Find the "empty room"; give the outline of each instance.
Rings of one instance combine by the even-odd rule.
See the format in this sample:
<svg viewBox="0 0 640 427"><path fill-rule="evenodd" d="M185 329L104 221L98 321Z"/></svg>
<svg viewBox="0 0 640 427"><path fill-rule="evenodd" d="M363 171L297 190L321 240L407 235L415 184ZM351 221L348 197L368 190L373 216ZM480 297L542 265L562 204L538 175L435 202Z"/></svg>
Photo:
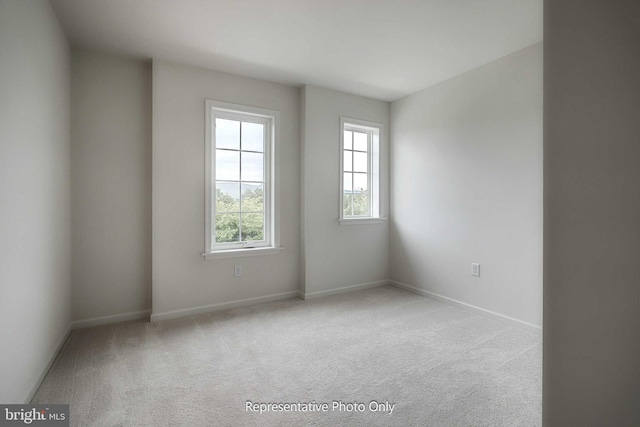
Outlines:
<svg viewBox="0 0 640 427"><path fill-rule="evenodd" d="M634 0L379 0L0 0L0 425L119 426L629 426L640 425L640 309L640 55L640 3Z"/></svg>

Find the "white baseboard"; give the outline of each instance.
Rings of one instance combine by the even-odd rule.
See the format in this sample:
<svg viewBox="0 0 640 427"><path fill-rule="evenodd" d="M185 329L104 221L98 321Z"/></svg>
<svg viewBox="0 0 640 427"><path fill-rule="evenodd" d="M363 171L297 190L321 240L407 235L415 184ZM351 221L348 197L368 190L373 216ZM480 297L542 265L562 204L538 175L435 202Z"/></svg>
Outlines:
<svg viewBox="0 0 640 427"><path fill-rule="evenodd" d="M76 329L120 322L148 318L151 314L151 310L147 310L143 311L138 311L106 316L92 318L80 320L72 322L72 329Z"/></svg>
<svg viewBox="0 0 640 427"><path fill-rule="evenodd" d="M30 403L43 382L51 367L55 361L73 329L70 323L66 329L61 338L58 342L57 346L55 350L52 354L49 360L34 383L30 389L27 393L23 400L24 404L30 404Z"/></svg>
<svg viewBox="0 0 640 427"><path fill-rule="evenodd" d="M259 304L300 297L301 295L299 291L291 291L287 292L257 297L249 298L222 303L207 305L190 308L151 314L150 318L151 322L176 318L234 308Z"/></svg>
<svg viewBox="0 0 640 427"><path fill-rule="evenodd" d="M479 314L492 317L509 323L514 326L538 333L542 333L542 327L534 324L499 313L489 310L451 298L403 283L398 281L390 280L389 282L392 286L417 294L427 297L458 307L471 310Z"/></svg>
<svg viewBox="0 0 640 427"><path fill-rule="evenodd" d="M301 299L308 300L327 296L345 293L387 285L389 284L389 280L382 280L380 281L368 282L366 283L347 286L333 289L314 292L306 293L301 293Z"/></svg>

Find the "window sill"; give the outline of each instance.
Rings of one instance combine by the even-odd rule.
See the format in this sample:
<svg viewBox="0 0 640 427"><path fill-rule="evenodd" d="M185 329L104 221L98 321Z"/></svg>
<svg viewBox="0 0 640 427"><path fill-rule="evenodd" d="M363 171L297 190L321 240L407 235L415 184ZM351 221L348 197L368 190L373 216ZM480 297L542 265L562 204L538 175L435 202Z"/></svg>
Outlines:
<svg viewBox="0 0 640 427"><path fill-rule="evenodd" d="M240 249L224 250L208 253L202 253L201 255L207 260L221 259L230 258L238 258L252 256L269 255L278 254L285 249L282 247L262 247L258 248L244 248Z"/></svg>
<svg viewBox="0 0 640 427"><path fill-rule="evenodd" d="M386 222L387 218L351 218L347 219L338 219L340 225L356 225L373 224L377 224Z"/></svg>

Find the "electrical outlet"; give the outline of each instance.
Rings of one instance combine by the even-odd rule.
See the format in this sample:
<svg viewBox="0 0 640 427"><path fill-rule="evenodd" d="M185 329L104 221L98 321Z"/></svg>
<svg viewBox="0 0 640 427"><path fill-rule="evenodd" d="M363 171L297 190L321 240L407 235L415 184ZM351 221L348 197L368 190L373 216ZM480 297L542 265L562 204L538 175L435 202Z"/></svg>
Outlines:
<svg viewBox="0 0 640 427"><path fill-rule="evenodd" d="M235 265L234 268L234 276L237 277L241 277L242 275L242 265Z"/></svg>
<svg viewBox="0 0 640 427"><path fill-rule="evenodd" d="M472 276L480 277L480 264L478 263L472 263Z"/></svg>

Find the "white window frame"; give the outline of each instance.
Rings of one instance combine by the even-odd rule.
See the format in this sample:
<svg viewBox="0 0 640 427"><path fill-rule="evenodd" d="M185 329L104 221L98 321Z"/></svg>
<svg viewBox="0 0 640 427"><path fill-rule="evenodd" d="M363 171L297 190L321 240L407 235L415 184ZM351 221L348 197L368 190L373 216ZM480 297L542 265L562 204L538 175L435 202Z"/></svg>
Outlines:
<svg viewBox="0 0 640 427"><path fill-rule="evenodd" d="M283 249L279 245L279 221L277 197L276 156L276 150L279 131L280 111L211 100L205 100L205 120L206 124L205 139L205 249L202 255L207 259L227 258L241 256L263 255L278 253ZM215 118L227 119L264 124L265 134L264 159L264 195L265 239L261 241L215 243L215 157L216 153L215 130Z"/></svg>
<svg viewBox="0 0 640 427"><path fill-rule="evenodd" d="M384 222L381 199L382 188L381 171L381 140L383 125L378 123L346 117L340 117L340 149L339 154L340 162L339 169L340 173L339 184L339 221L340 225L349 225L379 223ZM344 209L344 133L349 130L367 133L368 137L367 151L368 157L368 188L370 189L369 206L369 216L344 216Z"/></svg>

